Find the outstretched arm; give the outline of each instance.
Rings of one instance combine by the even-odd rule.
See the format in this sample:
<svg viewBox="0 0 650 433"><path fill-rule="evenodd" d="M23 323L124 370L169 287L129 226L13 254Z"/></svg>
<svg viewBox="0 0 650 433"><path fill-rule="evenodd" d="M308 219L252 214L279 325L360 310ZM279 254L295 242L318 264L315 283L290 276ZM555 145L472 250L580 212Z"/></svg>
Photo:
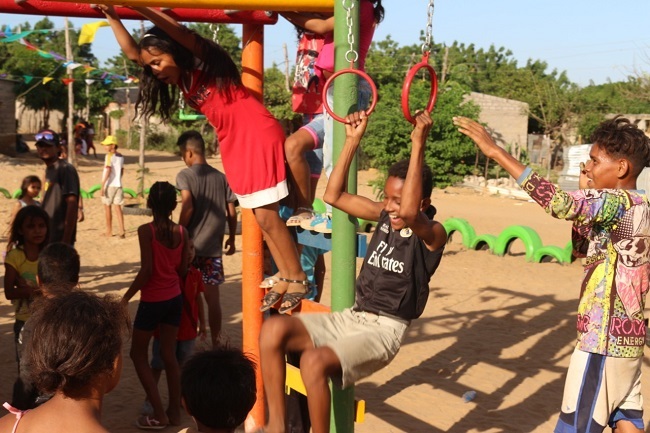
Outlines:
<svg viewBox="0 0 650 433"><path fill-rule="evenodd" d="M433 123L429 113L418 111L415 116L416 124L411 134L412 147L407 174L402 188L400 204L399 215L406 225L422 240L429 250L433 251L444 245L447 239L446 231L440 223L430 220L422 210L422 170L424 163L424 154L427 138Z"/></svg>
<svg viewBox="0 0 650 433"><path fill-rule="evenodd" d="M331 174L328 182L324 196L324 200L331 205L355 217L374 221L378 220L383 206L381 203L375 202L367 198L353 194L347 193L347 184L348 176L351 164L367 126L368 117L364 111L349 114L346 119L346 139L342 150Z"/></svg>
<svg viewBox="0 0 650 433"><path fill-rule="evenodd" d="M503 149L496 144L484 127L475 121L465 117L454 117L453 122L458 127L458 131L472 139L485 155L487 157L494 160L510 174L513 178L518 179L525 169L525 166Z"/></svg>
<svg viewBox="0 0 650 433"><path fill-rule="evenodd" d="M190 31L184 26L168 15L157 9L146 7L133 7L133 9L149 20L155 25L159 27L174 40L192 52L198 57L200 58L200 53L197 52L197 38L195 34Z"/></svg>
<svg viewBox="0 0 650 433"><path fill-rule="evenodd" d="M334 29L334 17L324 18L310 14L305 14L294 12L282 12L279 14L291 23L308 31L321 35L332 32Z"/></svg>
<svg viewBox="0 0 650 433"><path fill-rule="evenodd" d="M116 38L118 43L125 54L130 60L140 64L138 45L126 28L124 26L112 5L101 5L101 4L96 7L103 12L107 19Z"/></svg>

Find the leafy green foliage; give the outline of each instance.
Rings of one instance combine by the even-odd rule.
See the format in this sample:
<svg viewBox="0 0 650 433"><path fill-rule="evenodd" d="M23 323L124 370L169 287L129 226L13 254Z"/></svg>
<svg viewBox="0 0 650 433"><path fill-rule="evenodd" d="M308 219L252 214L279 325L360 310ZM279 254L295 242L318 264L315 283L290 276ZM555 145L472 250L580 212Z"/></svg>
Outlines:
<svg viewBox="0 0 650 433"><path fill-rule="evenodd" d="M57 110L67 113L68 99L68 90L61 80L67 77L67 72L59 60L47 58L19 43L0 44L0 72L14 77L26 77L16 84L15 93L23 98L25 105L29 108L42 111L46 120L50 111ZM75 81L73 85L75 106L80 110L85 109L87 105L90 109L91 116L102 112L111 99L109 87L98 83L89 86L87 99L85 78L95 78L86 75L84 68L78 68L73 71ZM21 31L31 30L52 30L44 33L33 33L26 38L29 43L44 51L65 54L65 36L63 31L54 31L54 24L47 17L34 24L33 29L28 22L20 26ZM90 44L79 46L72 43L73 59L78 62L94 67L98 67L98 61L92 52ZM70 41L76 41L78 37L78 31L71 27L70 32ZM54 79L46 84L42 84L43 77L50 77ZM47 125L58 129L63 125ZM31 81L27 77L34 77Z"/></svg>
<svg viewBox="0 0 650 433"><path fill-rule="evenodd" d="M478 108L471 103L463 104L463 96L465 92L460 85L450 85L439 93L433 116L434 123L428 141L425 157L427 164L433 169L434 183L437 187L444 187L459 181L471 171L474 157L474 146L471 141L457 132L452 122L452 117L459 115L473 117L478 116ZM404 119L401 107L401 88L394 83L382 87L381 96L375 111L371 116L367 132L363 142L360 163L361 167L373 167L385 172L389 166L398 161L409 157L411 145L410 136L413 126ZM425 107L428 101L430 88L427 82L415 81L411 87L411 107Z"/></svg>

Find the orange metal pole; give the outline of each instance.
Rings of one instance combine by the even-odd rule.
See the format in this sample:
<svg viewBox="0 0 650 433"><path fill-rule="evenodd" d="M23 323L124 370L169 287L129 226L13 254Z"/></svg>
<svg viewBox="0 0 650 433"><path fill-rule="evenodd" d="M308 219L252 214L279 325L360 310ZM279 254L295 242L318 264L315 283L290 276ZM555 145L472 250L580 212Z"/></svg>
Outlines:
<svg viewBox="0 0 650 433"><path fill-rule="evenodd" d="M265 290L258 287L263 277L263 259L262 234L251 209L244 209L242 214L242 287L243 337L243 351L254 356L258 363L257 376L257 400L245 423L245 432L251 432L265 425L265 400L261 372L259 365L260 356L259 343L259 336L263 320L263 314L258 310ZM244 24L243 29L242 78L243 83L255 97L262 100L263 90L263 37L264 33L262 25Z"/></svg>

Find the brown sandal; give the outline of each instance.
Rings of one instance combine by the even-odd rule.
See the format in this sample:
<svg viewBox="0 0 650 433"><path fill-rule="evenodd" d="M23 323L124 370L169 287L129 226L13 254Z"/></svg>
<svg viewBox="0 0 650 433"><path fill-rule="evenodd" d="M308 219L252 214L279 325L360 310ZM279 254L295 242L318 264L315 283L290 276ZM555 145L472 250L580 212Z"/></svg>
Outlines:
<svg viewBox="0 0 650 433"><path fill-rule="evenodd" d="M290 303L286 306L282 306L278 309L279 313L283 314L291 311L297 307L309 292L308 288L310 284L309 280L296 280L284 278L281 277L280 280L286 282L290 284L299 284L303 285L305 289L304 292L299 292L285 293L283 297L282 303Z"/></svg>
<svg viewBox="0 0 650 433"><path fill-rule="evenodd" d="M260 312L265 312L274 306L284 295L271 289L263 298L260 308Z"/></svg>

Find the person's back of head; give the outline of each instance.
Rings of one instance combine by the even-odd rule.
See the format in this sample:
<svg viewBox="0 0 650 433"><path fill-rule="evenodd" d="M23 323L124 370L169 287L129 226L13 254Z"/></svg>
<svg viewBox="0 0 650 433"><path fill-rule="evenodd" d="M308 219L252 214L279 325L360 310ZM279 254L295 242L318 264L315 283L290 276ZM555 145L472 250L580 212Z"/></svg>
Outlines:
<svg viewBox="0 0 650 433"><path fill-rule="evenodd" d="M433 186L432 172L430 167L425 162L422 167L422 200L430 197L432 192ZM395 177L405 181L407 176L409 165L409 160L405 159L391 165L388 170L388 177Z"/></svg>
<svg viewBox="0 0 650 433"><path fill-rule="evenodd" d="M186 410L196 421L200 429L205 428L223 431L233 431L245 421L247 415L255 403L256 397L255 363L238 349L221 347L214 350L197 353L184 363L181 376L181 393Z"/></svg>
<svg viewBox="0 0 650 433"><path fill-rule="evenodd" d="M194 153L204 156L205 154L205 142L202 136L198 131L194 130L190 130L182 133L179 137L177 141L177 145L180 149L182 153L185 150L190 150Z"/></svg>
<svg viewBox="0 0 650 433"><path fill-rule="evenodd" d="M39 285L43 287L67 287L71 289L78 284L80 271L80 257L76 250L68 244L61 242L51 243L41 251L39 255L38 268L38 277Z"/></svg>
<svg viewBox="0 0 650 433"><path fill-rule="evenodd" d="M617 115L615 118L602 122L591 135L590 141L604 149L607 154L614 158L620 158L628 160L632 166L631 174L635 180L645 167L650 166L650 138L640 129L628 119Z"/></svg>
<svg viewBox="0 0 650 433"><path fill-rule="evenodd" d="M170 218L172 211L176 208L177 202L177 197L176 188L168 182L158 181L151 186L147 200L147 207L151 209L155 220L158 218Z"/></svg>
<svg viewBox="0 0 650 433"><path fill-rule="evenodd" d="M76 290L54 297L41 299L30 319L33 335L38 337L28 340L27 354L32 381L40 391L52 394L61 393L66 397L77 399L90 397L93 391L109 392L119 381L118 360L121 355L123 335L128 331L129 325L127 309L117 300Z"/></svg>

